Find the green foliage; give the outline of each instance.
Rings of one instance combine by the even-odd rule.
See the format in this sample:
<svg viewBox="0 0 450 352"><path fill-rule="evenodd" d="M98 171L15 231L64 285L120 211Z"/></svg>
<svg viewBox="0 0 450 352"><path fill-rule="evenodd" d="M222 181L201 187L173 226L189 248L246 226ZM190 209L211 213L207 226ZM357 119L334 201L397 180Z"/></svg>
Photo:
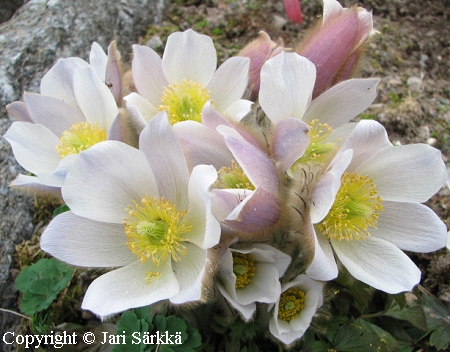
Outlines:
<svg viewBox="0 0 450 352"><path fill-rule="evenodd" d="M53 218L60 214L70 210L70 208L66 205L65 204L58 206L53 212L52 217L53 215Z"/></svg>
<svg viewBox="0 0 450 352"><path fill-rule="evenodd" d="M450 344L450 309L443 304L437 299L431 296L425 296L424 301L425 311L428 328L431 333L430 338L430 344L438 350L447 350Z"/></svg>
<svg viewBox="0 0 450 352"><path fill-rule="evenodd" d="M69 283L73 274L73 268L55 259L51 259L43 258L34 264L22 270L15 280L15 287L22 292L22 299L20 303L20 310L27 315L32 315L49 307L56 298L60 291L62 291Z"/></svg>
<svg viewBox="0 0 450 352"><path fill-rule="evenodd" d="M243 341L248 341L254 338L258 329L257 325L253 323L251 323L237 322L230 326L231 331L230 335L235 338L239 339Z"/></svg>
<svg viewBox="0 0 450 352"><path fill-rule="evenodd" d="M149 307L142 307L123 313L118 324L116 335L120 337L125 336L124 343L119 343L113 346L112 352L145 352L149 351L168 352L194 352L194 349L201 345L201 337L197 329L188 326L184 320L175 316L170 316L166 317L158 315L153 318L150 315Z"/></svg>

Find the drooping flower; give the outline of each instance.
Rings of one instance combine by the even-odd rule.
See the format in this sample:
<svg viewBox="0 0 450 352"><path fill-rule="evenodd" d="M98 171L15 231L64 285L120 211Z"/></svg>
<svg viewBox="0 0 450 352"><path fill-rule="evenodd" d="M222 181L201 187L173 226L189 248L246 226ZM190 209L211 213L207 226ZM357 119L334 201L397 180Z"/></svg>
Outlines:
<svg viewBox="0 0 450 352"><path fill-rule="evenodd" d="M269 303L275 303L279 298L281 291L280 279L289 265L291 258L287 255L268 245L262 244L251 244L253 245L235 246L228 249L222 258L219 267L219 272L220 280L218 284L219 290L231 305L241 313L245 320L250 320L256 309L256 302Z"/></svg>
<svg viewBox="0 0 450 352"><path fill-rule="evenodd" d="M273 308L273 315L269 323L269 329L272 335L285 344L290 345L296 340L302 337L310 325L313 317L316 313L323 303L323 283L317 282L303 274L298 276L293 280L288 283L282 285L281 290L282 292L280 298Z"/></svg>
<svg viewBox="0 0 450 352"><path fill-rule="evenodd" d="M131 308L147 305L169 298L173 303L201 300L203 293L203 281L208 258L208 250L219 242L221 227L210 211L210 201L209 188L217 177L216 170L211 166L202 165L195 167L190 176L182 150L168 122L166 113L162 112L156 116L141 133L139 150L120 142L108 141L96 145L81 154L70 170L62 190L63 198L72 211L56 216L41 236L41 248L57 258L73 265L104 268L117 268L97 278L89 287L81 307L103 317Z"/></svg>
<svg viewBox="0 0 450 352"><path fill-rule="evenodd" d="M249 111L251 102L241 99L248 83L249 58L233 57L227 60L217 69L217 59L216 52L211 38L197 33L191 30L173 33L169 36L162 59L151 48L138 45L133 45L134 55L132 66L133 79L138 93L133 93L125 97L128 106L136 107L144 120L149 121L154 115L163 110L167 111L171 124L189 120L200 122L202 109L206 102L211 101L215 108L223 114L232 117L236 116L237 112L244 114Z"/></svg>
<svg viewBox="0 0 450 352"><path fill-rule="evenodd" d="M372 13L360 7L343 8L337 0L324 0L323 19L321 25L315 27L305 39L299 44L295 50L297 53L307 58L314 63L317 69L317 77L313 93L313 97L317 97L325 91L339 82L349 79L353 76L363 55L365 47L369 40L376 32L373 28L372 17Z"/></svg>
<svg viewBox="0 0 450 352"><path fill-rule="evenodd" d="M377 289L390 293L397 293L411 290L420 280L420 271L402 250L424 253L437 250L445 246L447 231L444 224L433 211L421 203L425 202L444 185L447 177L445 166L439 151L425 144L394 146L389 143L385 129L378 122L362 120L346 141L322 177L318 179L317 184L311 195L311 221L315 224L316 240L316 248L314 260L306 272L312 278L320 280L330 280L337 276L338 269L334 255L353 277Z"/></svg>
<svg viewBox="0 0 450 352"><path fill-rule="evenodd" d="M16 102L7 107L10 114L20 120L13 123L4 137L11 145L15 156L20 165L37 176L20 175L12 184L22 186L51 191L58 190L62 186L67 171L80 152L89 148L95 144L108 139L114 119L118 116L119 112L116 102L110 90L85 60L74 58L60 59L57 63L42 79L40 89L42 94L24 93L24 102Z"/></svg>

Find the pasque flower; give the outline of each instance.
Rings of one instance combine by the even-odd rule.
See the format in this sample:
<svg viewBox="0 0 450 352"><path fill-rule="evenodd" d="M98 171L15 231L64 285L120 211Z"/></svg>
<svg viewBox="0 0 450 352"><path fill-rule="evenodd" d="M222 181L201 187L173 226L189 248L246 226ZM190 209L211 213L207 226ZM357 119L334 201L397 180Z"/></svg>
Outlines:
<svg viewBox="0 0 450 352"><path fill-rule="evenodd" d="M280 298L276 303L273 309L273 315L269 323L269 329L272 335L285 344L290 345L296 340L302 337L309 327L314 316L323 303L323 283L317 282L307 276L302 274L297 277L288 283L281 285L282 292Z"/></svg>
<svg viewBox="0 0 450 352"><path fill-rule="evenodd" d="M220 225L210 212L210 196L208 190L217 177L216 170L211 166L202 165L195 167L190 175L181 148L168 122L166 113L162 112L156 116L141 133L139 150L117 141L107 141L96 145L81 154L70 170L62 190L63 198L72 211L56 216L41 236L41 248L61 260L77 266L108 268L117 268L97 278L89 287L81 307L103 317L131 308L147 305L169 298L173 303L201 300L205 270L208 260L208 250L220 241Z"/></svg>
<svg viewBox="0 0 450 352"><path fill-rule="evenodd" d="M250 319L256 310L256 302L269 303L275 303L279 298L281 291L280 279L289 265L291 258L287 255L276 249L268 245L262 244L252 244L250 245L234 246L228 249L222 258L219 267L219 281L218 286L220 291L232 306L238 310L246 320Z"/></svg>
<svg viewBox="0 0 450 352"><path fill-rule="evenodd" d="M384 128L378 122L362 120L343 144L340 150L322 177L318 181L311 195L311 220L315 225L316 237L316 247L314 260L306 273L315 279L328 280L337 276L338 269L334 255L353 277L377 289L390 293L397 293L410 290L420 281L420 271L402 250L425 253L437 250L445 246L447 231L444 224L433 211L421 203L425 202L445 184L447 177L445 166L439 151L425 144L394 146L389 142Z"/></svg>
<svg viewBox="0 0 450 352"><path fill-rule="evenodd" d="M217 70L217 59L216 52L211 38L197 33L192 30L173 33L168 38L162 59L151 48L138 45L133 46L134 57L132 64L133 79L137 92L126 96L127 105L137 108L142 119L148 121L157 113L163 110L167 111L171 124L188 120L200 122L202 108L206 102L211 101L215 108L223 114L232 117L236 116L239 111L243 114L249 111L251 102L241 99L248 83L249 58L235 57L226 60Z"/></svg>
<svg viewBox="0 0 450 352"><path fill-rule="evenodd" d="M41 94L29 93L24 93L24 102L16 102L8 106L8 112L19 120L13 123L4 137L11 145L15 156L20 165L37 176L30 176L20 175L12 184L50 191L57 190L62 186L67 171L79 153L97 143L108 139L113 122L119 113L113 94L86 61L75 57L66 59L60 59L57 63L43 78L40 86Z"/></svg>

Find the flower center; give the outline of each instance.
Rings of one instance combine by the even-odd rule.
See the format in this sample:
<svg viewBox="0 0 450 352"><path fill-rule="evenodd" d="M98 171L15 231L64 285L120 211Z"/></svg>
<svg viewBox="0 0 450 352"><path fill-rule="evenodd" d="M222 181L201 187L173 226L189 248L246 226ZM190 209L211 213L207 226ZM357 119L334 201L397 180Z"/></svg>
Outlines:
<svg viewBox="0 0 450 352"><path fill-rule="evenodd" d="M255 188L243 170L238 164L237 162L233 160L231 167L222 167L218 172L218 179L214 185L215 187L223 189L231 188L234 189L244 189L255 190Z"/></svg>
<svg viewBox="0 0 450 352"><path fill-rule="evenodd" d="M254 263L254 258L250 254L246 254L235 252L233 252L233 272L236 276L236 281L235 288L243 288L251 282L251 277L255 276L255 271L256 269Z"/></svg>
<svg viewBox="0 0 450 352"><path fill-rule="evenodd" d="M292 288L281 294L279 304L278 318L288 322L293 319L296 318L304 307L305 293L297 288Z"/></svg>
<svg viewBox="0 0 450 352"><path fill-rule="evenodd" d="M209 91L200 84L183 79L181 84L175 83L165 88L161 101L162 103L159 107L159 111L167 111L170 123L174 124L181 121L192 120L199 122L201 121L201 112L204 105L210 98Z"/></svg>
<svg viewBox="0 0 450 352"><path fill-rule="evenodd" d="M123 222L128 240L127 245L134 255L135 253L141 262L146 262L149 257L158 267L160 262L166 260L169 256L175 261L181 260L180 255L186 254L186 247L182 244L188 241L181 236L190 231L192 227L186 224L186 211L179 211L171 202L164 199L157 200L156 198L142 197L141 204L135 203L127 208L128 217ZM153 273L149 273L149 276L156 275Z"/></svg>
<svg viewBox="0 0 450 352"><path fill-rule="evenodd" d="M69 130L64 131L60 139L60 144L56 146L56 149L62 158L70 154L77 154L100 142L107 140L107 134L105 130L98 128L98 123L92 124L88 122L80 122L82 123L77 123L71 126Z"/></svg>
<svg viewBox="0 0 450 352"><path fill-rule="evenodd" d="M379 213L383 211L382 199L378 195L377 191L372 179L367 176L362 176L355 174L344 173L341 179L341 186L337 194L332 208L319 227L329 239L332 237L338 240L360 240L370 236L369 229L371 227L375 228L378 220Z"/></svg>
<svg viewBox="0 0 450 352"><path fill-rule="evenodd" d="M325 124L320 123L318 119L313 119L309 124L310 129L309 133L310 139L310 143L306 150L304 154L301 158L297 160L297 163L308 163L321 164L325 162L333 155L337 148L336 144L333 142L326 142L326 139L332 134L333 130L328 124L324 123Z"/></svg>

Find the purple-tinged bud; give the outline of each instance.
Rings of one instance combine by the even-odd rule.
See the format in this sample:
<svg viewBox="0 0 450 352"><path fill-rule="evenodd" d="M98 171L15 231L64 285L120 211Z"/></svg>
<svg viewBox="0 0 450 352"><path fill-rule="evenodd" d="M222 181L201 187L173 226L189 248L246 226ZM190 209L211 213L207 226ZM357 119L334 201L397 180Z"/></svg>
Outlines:
<svg viewBox="0 0 450 352"><path fill-rule="evenodd" d="M354 75L362 56L365 46L372 35L377 32L373 30L372 13L360 7L344 8L335 0L324 0L324 8L323 19L321 23L311 31L309 35L297 46L295 51L301 55L307 58L315 64L317 69L317 77L313 93L313 98L316 97L332 86L342 81L350 78Z"/></svg>
<svg viewBox="0 0 450 352"><path fill-rule="evenodd" d="M286 13L289 19L290 20L295 23L303 23L303 18L300 4L300 0L283 0Z"/></svg>
<svg viewBox="0 0 450 352"><path fill-rule="evenodd" d="M266 32L260 31L258 37L247 45L239 52L238 56L246 57L250 58L249 80L248 85L252 100L253 99L257 98L260 87L260 72L263 65L268 59L278 54L283 50L282 43L279 45L271 40L269 36Z"/></svg>

